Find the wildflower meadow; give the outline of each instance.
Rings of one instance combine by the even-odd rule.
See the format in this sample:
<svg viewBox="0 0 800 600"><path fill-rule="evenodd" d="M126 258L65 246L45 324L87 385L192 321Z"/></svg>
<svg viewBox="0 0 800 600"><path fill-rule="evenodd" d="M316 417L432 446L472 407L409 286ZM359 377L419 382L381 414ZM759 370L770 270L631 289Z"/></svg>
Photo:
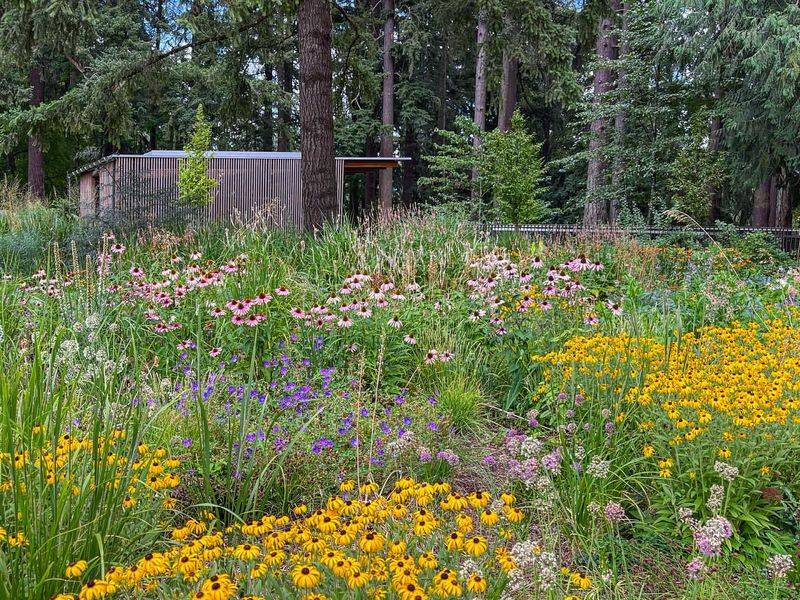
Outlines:
<svg viewBox="0 0 800 600"><path fill-rule="evenodd" d="M7 255L0 288L0 407L0 594L9 598L401 599L792 598L797 593L800 340L796 303L800 272L777 250L755 259L733 246L696 247L578 238L546 243L517 236L493 237L451 218L411 215L387 224L326 230L315 238L252 227L102 234L90 249L54 239L33 262Z"/></svg>

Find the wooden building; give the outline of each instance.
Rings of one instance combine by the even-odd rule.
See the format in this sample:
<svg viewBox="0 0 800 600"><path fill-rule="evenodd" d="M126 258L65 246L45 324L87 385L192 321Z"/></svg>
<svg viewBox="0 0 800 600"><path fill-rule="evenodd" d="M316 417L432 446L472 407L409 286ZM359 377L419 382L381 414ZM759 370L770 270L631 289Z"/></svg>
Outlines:
<svg viewBox="0 0 800 600"><path fill-rule="evenodd" d="M223 151L208 153L208 175L217 181L212 202L204 208L182 207L178 201L178 167L186 157L185 152L156 150L142 155L115 154L84 166L72 173L69 180L77 182L79 193L79 212L81 217L109 223L161 223L189 216L199 221L250 220L259 219L277 227L303 228L303 219L300 168L300 153L280 152L231 152ZM343 216L345 177L350 173L362 173L398 167L406 159L390 157L336 157L335 162L339 217Z"/></svg>

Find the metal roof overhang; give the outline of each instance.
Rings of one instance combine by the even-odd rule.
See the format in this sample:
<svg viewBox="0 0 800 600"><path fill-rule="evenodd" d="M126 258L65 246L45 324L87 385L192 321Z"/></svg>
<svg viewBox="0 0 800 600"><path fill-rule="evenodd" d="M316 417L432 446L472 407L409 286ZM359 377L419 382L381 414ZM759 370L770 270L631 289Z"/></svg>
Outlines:
<svg viewBox="0 0 800 600"><path fill-rule="evenodd" d="M377 170L397 168L401 166L403 162L408 162L412 159L405 157L339 157L338 160L344 160L344 169L346 173L363 173Z"/></svg>

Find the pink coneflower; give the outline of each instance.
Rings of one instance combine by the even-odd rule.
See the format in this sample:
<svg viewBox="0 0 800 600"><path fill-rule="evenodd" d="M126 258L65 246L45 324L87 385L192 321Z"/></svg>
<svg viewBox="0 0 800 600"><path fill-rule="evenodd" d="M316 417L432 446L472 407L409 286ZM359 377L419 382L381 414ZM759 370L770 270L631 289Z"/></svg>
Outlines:
<svg viewBox="0 0 800 600"><path fill-rule="evenodd" d="M450 351L443 351L439 356L439 360L442 362L447 362L451 360L454 356L454 354Z"/></svg>
<svg viewBox="0 0 800 600"><path fill-rule="evenodd" d="M390 296L392 300L402 301L406 298L404 294L398 293L394 293Z"/></svg>
<svg viewBox="0 0 800 600"><path fill-rule="evenodd" d="M415 337L410 334L407 334L404 338L404 342L410 345L416 345L417 341Z"/></svg>
<svg viewBox="0 0 800 600"><path fill-rule="evenodd" d="M591 316L587 316L584 320L584 323L588 325L595 325L599 323L599 318L595 315L589 315Z"/></svg>
<svg viewBox="0 0 800 600"><path fill-rule="evenodd" d="M250 309L250 305L249 301L245 300L241 300L226 304L226 305L231 311L235 315L242 316L246 314Z"/></svg>
<svg viewBox="0 0 800 600"><path fill-rule="evenodd" d="M379 300L383 299L385 297L383 292L378 288L373 288L369 295L371 299Z"/></svg>
<svg viewBox="0 0 800 600"><path fill-rule="evenodd" d="M543 263L542 259L538 256L537 256L533 258L532 264L534 268L540 268L543 264Z"/></svg>
<svg viewBox="0 0 800 600"><path fill-rule="evenodd" d="M262 316L257 314L249 314L245 320L245 324L250 327L254 327L260 323L262 319Z"/></svg>
<svg viewBox="0 0 800 600"><path fill-rule="evenodd" d="M211 316L215 318L218 318L225 315L225 311L219 307L214 307L210 312Z"/></svg>
<svg viewBox="0 0 800 600"><path fill-rule="evenodd" d="M200 252L194 252L190 254L190 259L193 260L198 260L202 257L202 253Z"/></svg>
<svg viewBox="0 0 800 600"><path fill-rule="evenodd" d="M539 306L542 311L548 311L552 309L552 305L547 301L542 301Z"/></svg>
<svg viewBox="0 0 800 600"><path fill-rule="evenodd" d="M349 286L345 285L338 292L342 295L349 295L353 292Z"/></svg>
<svg viewBox="0 0 800 600"><path fill-rule="evenodd" d="M388 306L389 304L388 300L384 298L383 298L376 301L376 307L380 308L384 308Z"/></svg>
<svg viewBox="0 0 800 600"><path fill-rule="evenodd" d="M425 362L427 364L432 364L439 359L439 352L435 349L431 349L426 353Z"/></svg>
<svg viewBox="0 0 800 600"><path fill-rule="evenodd" d="M398 329L402 327L402 323L399 318L395 315L389 320L387 324L391 327Z"/></svg>
<svg viewBox="0 0 800 600"><path fill-rule="evenodd" d="M333 293L332 292L326 300L326 304L329 305L338 305L341 301L341 299Z"/></svg>
<svg viewBox="0 0 800 600"><path fill-rule="evenodd" d="M471 311L470 315L469 315L468 319L473 322L478 320L482 317L486 315L486 311L482 309L476 310L478 309Z"/></svg>
<svg viewBox="0 0 800 600"><path fill-rule="evenodd" d="M292 307L290 311L290 314L295 318L305 318L305 312L301 309L297 307Z"/></svg>
<svg viewBox="0 0 800 600"><path fill-rule="evenodd" d="M394 283L390 282L386 282L386 283L381 284L380 289L383 292L387 292L395 288Z"/></svg>
<svg viewBox="0 0 800 600"><path fill-rule="evenodd" d="M415 282L409 284L405 286L406 291L411 292L417 292L421 289L419 284Z"/></svg>
<svg viewBox="0 0 800 600"><path fill-rule="evenodd" d="M272 296L265 292L260 292L251 302L254 304L259 304L259 305L268 303L272 300Z"/></svg>
<svg viewBox="0 0 800 600"><path fill-rule="evenodd" d="M124 245L119 243L115 243L110 247L110 251L115 254L120 254L124 253L125 249Z"/></svg>
<svg viewBox="0 0 800 600"><path fill-rule="evenodd" d="M370 317L372 315L372 311L366 303L361 303L356 311L358 316L366 318Z"/></svg>
<svg viewBox="0 0 800 600"><path fill-rule="evenodd" d="M341 328L348 328L352 326L353 322L347 314L343 314L339 319L337 323L337 325Z"/></svg>
<svg viewBox="0 0 800 600"><path fill-rule="evenodd" d="M231 322L235 325L239 326L245 323L245 320L243 316L234 314L231 318Z"/></svg>
<svg viewBox="0 0 800 600"><path fill-rule="evenodd" d="M140 278L144 277L144 271L139 267L134 266L136 267L132 267L129 271L130 275L135 278Z"/></svg>
<svg viewBox="0 0 800 600"><path fill-rule="evenodd" d="M288 296L290 293L289 289L282 285L279 286L279 287L274 290L276 295L283 296Z"/></svg>
<svg viewBox="0 0 800 600"><path fill-rule="evenodd" d="M607 307L614 315L619 316L622 314L622 307L617 303L610 300L605 303Z"/></svg>
<svg viewBox="0 0 800 600"><path fill-rule="evenodd" d="M221 350L222 351L220 347L214 347L209 351L209 355L212 357L216 357L221 354Z"/></svg>

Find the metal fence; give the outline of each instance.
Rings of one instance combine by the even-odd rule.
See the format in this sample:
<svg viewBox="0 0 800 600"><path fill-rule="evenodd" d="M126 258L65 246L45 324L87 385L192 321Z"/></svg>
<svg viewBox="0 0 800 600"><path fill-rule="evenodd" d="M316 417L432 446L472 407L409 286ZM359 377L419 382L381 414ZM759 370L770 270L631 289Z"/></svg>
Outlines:
<svg viewBox="0 0 800 600"><path fill-rule="evenodd" d="M657 228L653 227L643 228L587 227L580 224L530 224L522 225L491 223L484 226L485 231L492 234L514 233L533 238L555 239L573 237L582 237L596 239L632 238L643 239L671 238L675 239L688 238L701 242L720 239L732 233L741 236L756 233L762 233L772 238L785 252L800 253L800 229L782 228L728 227L689 228L683 227Z"/></svg>

